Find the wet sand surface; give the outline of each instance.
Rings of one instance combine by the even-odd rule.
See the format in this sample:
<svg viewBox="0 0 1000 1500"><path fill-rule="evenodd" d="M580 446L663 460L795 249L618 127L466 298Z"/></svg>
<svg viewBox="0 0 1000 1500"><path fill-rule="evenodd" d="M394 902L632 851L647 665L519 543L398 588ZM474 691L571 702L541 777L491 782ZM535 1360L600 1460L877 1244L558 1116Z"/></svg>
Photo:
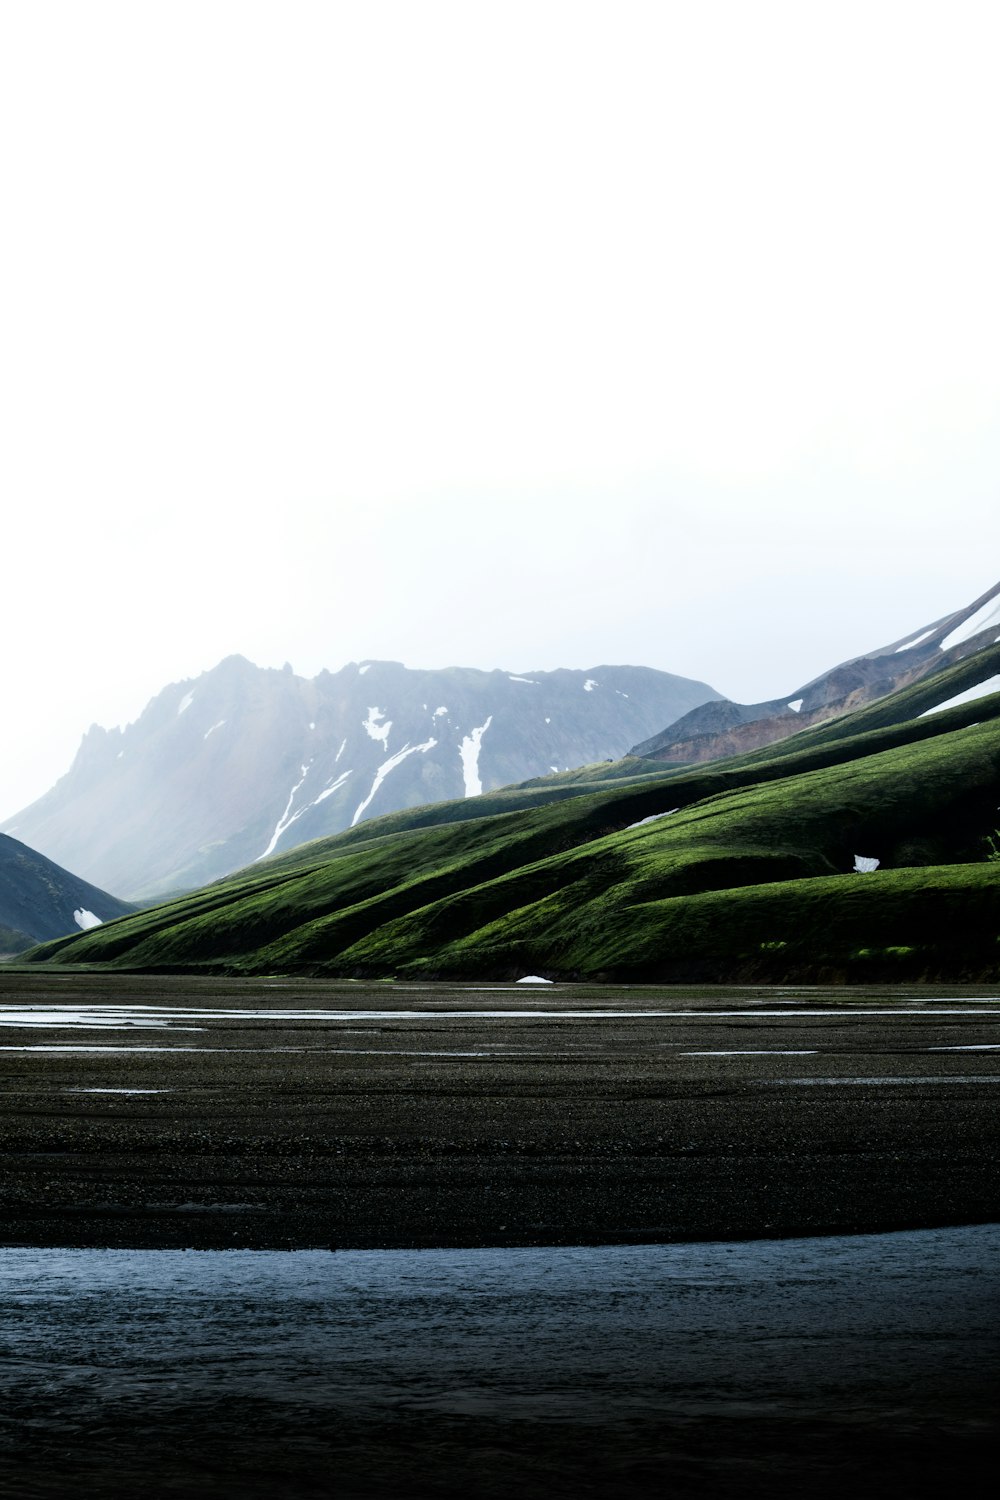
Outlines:
<svg viewBox="0 0 1000 1500"><path fill-rule="evenodd" d="M107 976L0 969L0 1213L0 1445L0 1494L13 1500L61 1496L523 1496L910 1495L992 1495L998 1409L1000 994L986 990L684 990L370 985Z"/></svg>
<svg viewBox="0 0 1000 1500"><path fill-rule="evenodd" d="M874 1230L1000 1220L1000 992L923 989L905 991L464 986L215 980L0 970L0 1244L37 1246L165 1248L353 1248L656 1242Z"/></svg>
<svg viewBox="0 0 1000 1500"><path fill-rule="evenodd" d="M1000 1381L1000 1225L870 1236L674 1246L365 1252L0 1251L0 1494L25 1500L65 1496L523 1496L886 1495L993 1495Z"/></svg>

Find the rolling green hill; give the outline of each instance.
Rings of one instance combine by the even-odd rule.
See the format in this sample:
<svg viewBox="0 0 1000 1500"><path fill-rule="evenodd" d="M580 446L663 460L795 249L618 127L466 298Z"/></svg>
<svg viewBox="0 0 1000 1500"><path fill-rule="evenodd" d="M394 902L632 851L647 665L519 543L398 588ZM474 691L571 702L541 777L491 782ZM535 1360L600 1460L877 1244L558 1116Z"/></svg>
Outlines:
<svg viewBox="0 0 1000 1500"><path fill-rule="evenodd" d="M991 860L989 840L1000 822L1000 692L989 691L1000 669L1000 646L995 645L860 711L800 732L775 746L704 767L658 767L633 759L467 799L399 812L299 848L176 900L34 950L30 960L143 969L196 969L241 974L290 972L337 976L515 978L524 974L628 981L845 980L997 977L1000 973L1000 863ZM856 855L881 862L874 873L854 873ZM985 696L941 706L985 688Z"/></svg>

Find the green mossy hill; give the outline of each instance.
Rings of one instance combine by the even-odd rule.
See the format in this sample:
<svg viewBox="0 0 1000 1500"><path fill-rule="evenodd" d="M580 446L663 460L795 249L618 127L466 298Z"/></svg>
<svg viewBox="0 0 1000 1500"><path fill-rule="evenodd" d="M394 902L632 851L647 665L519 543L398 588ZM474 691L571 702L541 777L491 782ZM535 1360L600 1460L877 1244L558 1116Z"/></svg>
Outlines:
<svg viewBox="0 0 1000 1500"><path fill-rule="evenodd" d="M1000 693L922 718L924 684L906 691L883 721L872 723L873 707L782 744L770 757L748 756L707 767L655 771L617 781L529 787L383 818L260 865L203 890L33 951L32 961L113 965L130 969L197 969L240 974L291 972L331 975L512 978L525 974L631 980L789 980L999 976L1000 864L987 862L988 840L1000 819ZM934 703L962 689L950 680L967 662L939 676ZM875 874L853 874L855 855L876 857L882 864Z"/></svg>

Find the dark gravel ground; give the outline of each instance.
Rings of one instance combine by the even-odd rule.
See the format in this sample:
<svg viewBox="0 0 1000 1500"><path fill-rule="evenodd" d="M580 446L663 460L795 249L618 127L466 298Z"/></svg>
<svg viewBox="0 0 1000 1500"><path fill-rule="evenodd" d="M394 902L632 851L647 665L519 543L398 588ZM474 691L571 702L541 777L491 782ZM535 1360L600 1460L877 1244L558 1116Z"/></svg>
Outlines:
<svg viewBox="0 0 1000 1500"><path fill-rule="evenodd" d="M0 980L0 1244L96 1247L321 1248L657 1242L870 1230L1000 1220L1000 1001L987 993L553 988L540 990L43 974L6 969Z"/></svg>
<svg viewBox="0 0 1000 1500"><path fill-rule="evenodd" d="M956 1228L931 1251L923 1234L765 1244L761 1240L1000 1221L1000 997L983 990L511 989L108 976L0 968L0 1244L0 1267L0 1494L7 1500L63 1497L359 1497L736 1496L990 1494L998 1430L996 1231ZM431 1251L407 1280L389 1253L380 1291L371 1285L372 1247L540 1246L526 1285L500 1250ZM322 1296L279 1287L267 1263L307 1266L311 1258L247 1252L328 1247ZM450 1253L465 1267L450 1282L427 1286L427 1270ZM85 1262L50 1247L124 1247ZM188 1247L236 1249L236 1256L160 1255ZM168 1261L228 1270L161 1274ZM653 1269L643 1256L690 1257Z"/></svg>

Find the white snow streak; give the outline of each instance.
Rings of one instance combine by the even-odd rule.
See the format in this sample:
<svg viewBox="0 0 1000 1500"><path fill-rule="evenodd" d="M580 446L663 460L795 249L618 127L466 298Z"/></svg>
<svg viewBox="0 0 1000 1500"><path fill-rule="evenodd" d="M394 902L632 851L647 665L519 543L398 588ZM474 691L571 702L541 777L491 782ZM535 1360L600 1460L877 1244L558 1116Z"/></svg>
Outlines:
<svg viewBox="0 0 1000 1500"><path fill-rule="evenodd" d="M802 697L797 699L791 701L786 705L790 710L797 713L800 712L803 701Z"/></svg>
<svg viewBox="0 0 1000 1500"><path fill-rule="evenodd" d="M584 691L590 692L600 685L596 680L588 678L584 684Z"/></svg>
<svg viewBox="0 0 1000 1500"><path fill-rule="evenodd" d="M342 742L335 758L335 764L339 761L346 747L347 739L345 738Z"/></svg>
<svg viewBox="0 0 1000 1500"><path fill-rule="evenodd" d="M194 696L193 692L188 692L182 700L177 710L178 717L185 712L191 705Z"/></svg>
<svg viewBox="0 0 1000 1500"><path fill-rule="evenodd" d="M933 634L933 627L923 632L917 636L905 642L900 646L896 648L896 653L911 649L925 640Z"/></svg>
<svg viewBox="0 0 1000 1500"><path fill-rule="evenodd" d="M878 858L864 856L855 854L854 859L854 872L859 873L872 873L879 867L880 861Z"/></svg>
<svg viewBox="0 0 1000 1500"><path fill-rule="evenodd" d="M326 788L318 795L314 801L313 806L317 805L338 790L352 773L352 769L348 769L338 777L336 781Z"/></svg>
<svg viewBox="0 0 1000 1500"><path fill-rule="evenodd" d="M657 814L651 815L632 824L627 826L623 831L627 831L647 825L671 815L679 810L677 807Z"/></svg>
<svg viewBox="0 0 1000 1500"><path fill-rule="evenodd" d="M531 685L537 685L537 680L531 679L524 677L508 674L509 680L513 682L525 683Z"/></svg>
<svg viewBox="0 0 1000 1500"><path fill-rule="evenodd" d="M283 813L279 819L268 845L261 855L257 856L254 862L258 862L270 855L284 831L306 811L308 807L303 807L292 815L291 810L294 799L307 776L310 763L301 766L301 776L299 781L293 785L291 790Z"/></svg>
<svg viewBox="0 0 1000 1500"><path fill-rule="evenodd" d="M919 717L924 717L967 702L971 702L995 692L1000 691L1000 675L996 675L969 688L923 712Z"/></svg>
<svg viewBox="0 0 1000 1500"><path fill-rule="evenodd" d="M355 826L375 796L387 775L408 756L418 752L425 753L438 744L436 739L432 738L423 743L415 746L408 745L387 760L378 768L369 794L357 808L352 819L351 826Z"/></svg>
<svg viewBox="0 0 1000 1500"><path fill-rule="evenodd" d="M102 920L89 910L81 907L75 910L73 914L74 920L79 928L83 930L88 930L97 926L102 925Z"/></svg>
<svg viewBox="0 0 1000 1500"><path fill-rule="evenodd" d="M363 675L370 670L371 663L367 663L359 666L359 675Z"/></svg>
<svg viewBox="0 0 1000 1500"><path fill-rule="evenodd" d="M465 789L465 796L469 797L481 794L482 786L478 770L478 762L482 739L492 722L491 714L482 726L473 729L468 736L464 737L459 748L462 764Z"/></svg>
<svg viewBox="0 0 1000 1500"><path fill-rule="evenodd" d="M385 712L376 706L370 706L368 712L368 716L362 726L371 739L382 743L384 748L388 749L388 738L392 725L392 721L378 722L385 718Z"/></svg>
<svg viewBox="0 0 1000 1500"><path fill-rule="evenodd" d="M203 736L203 740L207 740L211 734L224 725L227 721L224 719L214 724L207 730Z"/></svg>
<svg viewBox="0 0 1000 1500"><path fill-rule="evenodd" d="M448 711L447 706L440 706L435 709L432 717L436 718L447 715Z"/></svg>
<svg viewBox="0 0 1000 1500"><path fill-rule="evenodd" d="M994 597L981 607L972 617L949 633L941 642L939 649L943 651L968 640L991 625L1000 622L1000 599Z"/></svg>

